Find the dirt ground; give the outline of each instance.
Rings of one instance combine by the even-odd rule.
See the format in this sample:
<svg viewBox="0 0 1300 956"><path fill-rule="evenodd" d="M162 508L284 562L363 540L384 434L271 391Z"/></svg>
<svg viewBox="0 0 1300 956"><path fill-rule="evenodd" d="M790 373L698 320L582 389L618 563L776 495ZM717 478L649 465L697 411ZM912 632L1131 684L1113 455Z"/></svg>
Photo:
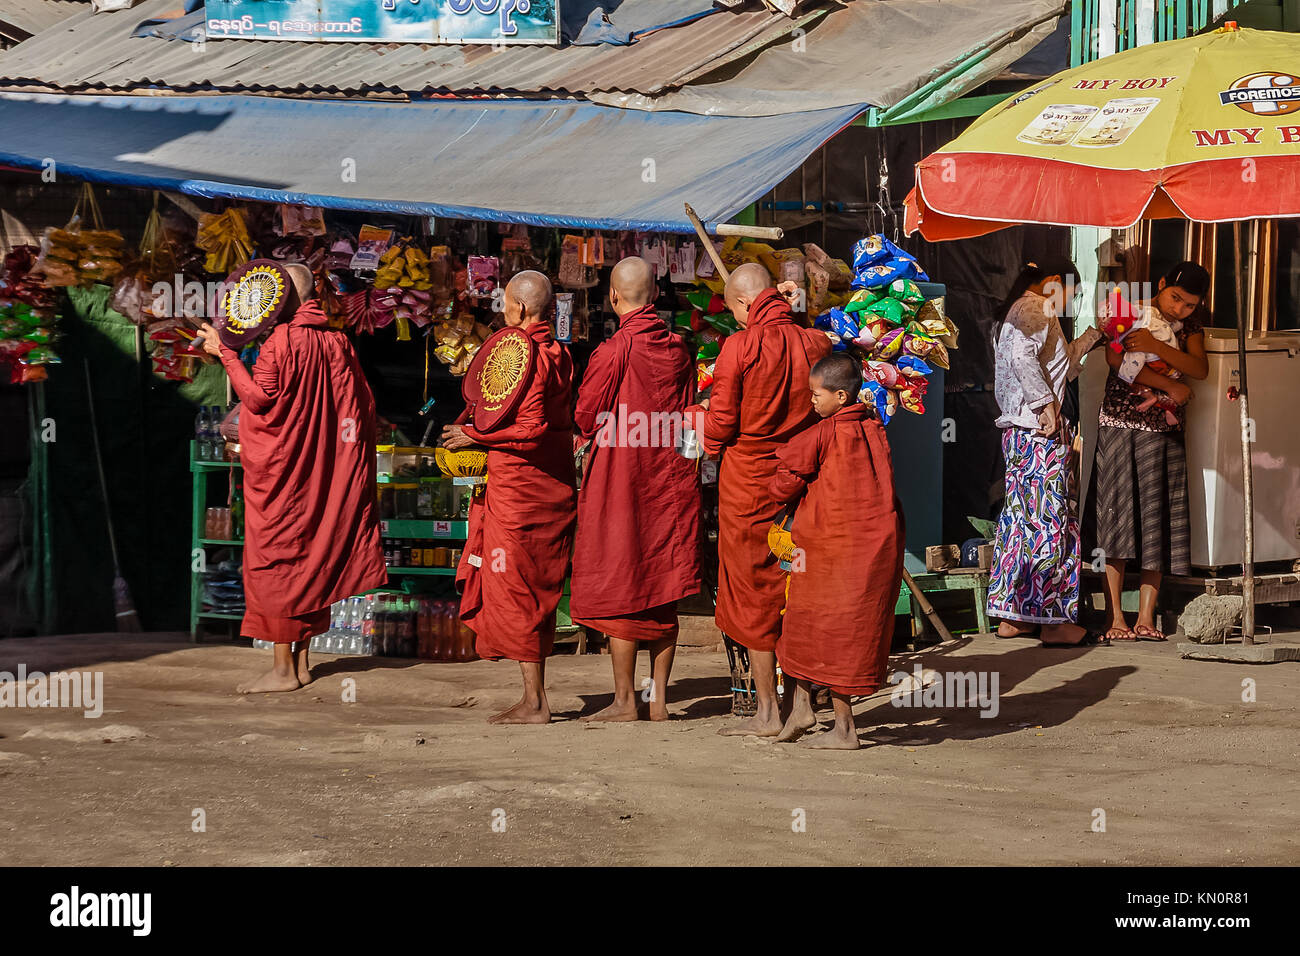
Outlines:
<svg viewBox="0 0 1300 956"><path fill-rule="evenodd" d="M717 650L679 654L670 695L671 722L593 725L575 719L609 702L609 657L561 655L550 662L547 685L558 721L547 727L489 727L484 718L517 699L517 667L507 663L448 664L317 657L317 682L293 694L244 699L233 692L237 682L266 665L270 653L226 645L194 645L176 635L87 635L0 641L0 671L102 670L105 711L97 720L66 709L0 709L0 863L44 865L807 864L1295 864L1300 858L1294 775L1300 746L1300 665L1249 666L1183 661L1172 643L1071 650L1041 649L1035 641L973 637L948 647L892 658L890 669L998 672L1001 712L985 719L974 709L895 708L884 690L855 708L864 749L846 754L716 734L731 718L725 656ZM1242 703L1242 678L1256 680L1257 703ZM356 703L342 702L345 679L355 679ZM206 830L194 832L195 810L202 810Z"/></svg>

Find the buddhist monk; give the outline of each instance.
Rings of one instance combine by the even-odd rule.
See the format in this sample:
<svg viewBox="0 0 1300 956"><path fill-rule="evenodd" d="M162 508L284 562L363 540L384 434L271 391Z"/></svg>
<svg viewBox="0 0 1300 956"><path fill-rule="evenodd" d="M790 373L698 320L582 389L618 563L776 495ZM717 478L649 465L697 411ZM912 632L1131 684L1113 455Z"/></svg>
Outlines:
<svg viewBox="0 0 1300 956"><path fill-rule="evenodd" d="M844 352L822 358L810 374L811 403L821 420L777 450L778 468L770 487L775 500L798 504L791 529L795 549L778 655L783 674L797 682L791 712L777 740L793 741L818 725L811 703L811 684L825 686L831 691L835 720L832 731L808 739L810 746L821 749L858 749L850 696L872 694L884 683L903 568L903 521L895 493L891 456L882 424L858 398L862 386L861 365Z"/></svg>
<svg viewBox="0 0 1300 956"><path fill-rule="evenodd" d="M206 322L199 331L205 350L221 359L241 404L239 427L245 503L243 570L246 609L241 634L274 643L272 669L239 689L241 693L293 691L311 681L307 647L312 636L328 630L331 604L387 583L376 507L375 446L375 402L356 354L344 332L329 328L307 267L294 264L283 266L268 260L262 269L287 273L286 306L261 346L251 376L233 348L266 333L260 328L239 331L228 325L219 332Z"/></svg>
<svg viewBox="0 0 1300 956"><path fill-rule="evenodd" d="M694 398L695 371L691 354L682 337L670 331L654 310L657 287L653 267L637 256L618 261L611 273L609 300L620 321L617 333L594 350L578 395L574 425L590 443L578 505L578 518L571 584L570 610L574 622L609 635L615 690L612 705L584 719L598 721L638 720L638 695L633 685L639 644L647 646L651 657L651 681L646 698L650 720L667 720L667 690L678 632L677 601L699 592L700 491L695 461L678 452L685 410Z"/></svg>
<svg viewBox="0 0 1300 956"><path fill-rule="evenodd" d="M487 482L482 495L475 498L469 521L469 537L457 571L457 584L463 589L460 617L476 634L476 651L482 658L519 661L524 691L519 703L489 718L497 724L545 724L552 718L545 690L545 662L553 647L556 609L561 598L572 545L576 506L571 413L573 367L569 353L553 338L547 313L553 298L550 281L538 271L524 271L509 280L504 293L504 327L480 347L491 362L497 345L519 343L518 329L527 337L527 352L502 352L518 358L527 353L526 369L518 381L498 382L491 388L520 390L513 406L486 394L468 407L462 422L444 428L443 445L452 450L478 445L487 448ZM495 362L498 370L510 371L511 363Z"/></svg>
<svg viewBox="0 0 1300 956"><path fill-rule="evenodd" d="M713 391L702 419L702 445L709 454L723 453L719 481L719 578L716 621L721 631L747 648L758 704L755 716L719 731L725 735L778 736L783 724L777 699L775 646L781 630L785 577L768 545L767 533L780 507L769 490L777 467L776 449L817 421L810 400L808 377L813 365L832 350L826 334L797 325L787 300L772 286L767 270L756 262L738 266L725 284L725 301L741 329L725 339L715 365Z"/></svg>

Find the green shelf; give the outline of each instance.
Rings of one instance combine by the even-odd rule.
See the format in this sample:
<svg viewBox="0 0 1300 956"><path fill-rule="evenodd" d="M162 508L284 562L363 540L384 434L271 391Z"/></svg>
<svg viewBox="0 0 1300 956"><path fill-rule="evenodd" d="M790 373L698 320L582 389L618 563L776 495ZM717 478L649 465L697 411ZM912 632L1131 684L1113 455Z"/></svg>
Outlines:
<svg viewBox="0 0 1300 956"><path fill-rule="evenodd" d="M199 538L196 542L200 544L233 547L242 547L244 543L243 539L228 540L226 539L215 539Z"/></svg>
<svg viewBox="0 0 1300 956"><path fill-rule="evenodd" d="M380 523L381 537L455 540L464 541L468 536L468 522L464 520L394 519L382 519Z"/></svg>
<svg viewBox="0 0 1300 956"><path fill-rule="evenodd" d="M223 612L217 612L201 611L197 613L197 617L203 618L227 620L243 620L244 614L235 614Z"/></svg>

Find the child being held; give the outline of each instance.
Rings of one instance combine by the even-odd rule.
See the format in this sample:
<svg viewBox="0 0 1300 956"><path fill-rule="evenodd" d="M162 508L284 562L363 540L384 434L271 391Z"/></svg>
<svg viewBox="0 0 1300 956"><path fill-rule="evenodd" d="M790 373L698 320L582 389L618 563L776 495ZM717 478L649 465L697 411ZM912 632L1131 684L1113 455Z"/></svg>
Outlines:
<svg viewBox="0 0 1300 956"><path fill-rule="evenodd" d="M832 731L810 738L810 746L823 749L858 749L850 696L872 694L884 684L903 566L903 520L895 492L891 458L883 425L859 398L863 379L860 364L845 353L834 353L818 361L809 374L813 408L822 419L777 450L778 468L769 488L778 502L799 502L791 530L794 546L781 636L775 650L784 674L797 681L793 709L777 740L791 742L818 726L811 698L811 684L826 686L831 692L835 721Z"/></svg>
<svg viewBox="0 0 1300 956"><path fill-rule="evenodd" d="M1113 338L1112 347L1118 349L1124 337L1134 330L1146 328L1157 341L1177 348L1177 332L1183 327L1180 321L1168 321L1158 309L1150 305L1143 306L1136 310L1115 293L1112 300L1107 320L1108 330ZM1153 353L1132 351L1126 351L1116 375L1129 385L1134 393L1146 397L1137 407L1137 411L1146 411L1156 405L1165 410L1166 422L1175 427L1179 421L1176 415L1177 404L1167 396L1134 381L1144 367L1176 380L1182 375Z"/></svg>

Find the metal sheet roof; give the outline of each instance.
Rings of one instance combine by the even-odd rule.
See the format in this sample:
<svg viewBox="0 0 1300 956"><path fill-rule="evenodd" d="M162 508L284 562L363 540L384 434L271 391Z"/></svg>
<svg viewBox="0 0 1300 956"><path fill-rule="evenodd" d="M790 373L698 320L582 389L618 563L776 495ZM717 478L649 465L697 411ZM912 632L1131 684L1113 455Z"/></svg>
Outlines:
<svg viewBox="0 0 1300 956"><path fill-rule="evenodd" d="M621 110L573 100L437 100L412 103L307 100L243 95L163 97L0 93L0 163L41 170L54 158L60 176L217 197L580 228L624 228L693 233L683 205L689 201L705 221L722 222L747 206L855 118L858 108L803 112L785 116L742 118ZM349 165L355 176L339 175Z"/></svg>
<svg viewBox="0 0 1300 956"><path fill-rule="evenodd" d="M0 55L0 87L66 91L134 92L152 88L175 92L273 92L302 95L550 94L586 94L598 91L656 93L702 71L712 69L789 33L797 23L822 16L824 9L790 19L763 7L721 12L647 34L628 46L508 47L504 49L413 44L315 43L234 39L210 40L203 44L130 34L143 19L159 18L176 9L176 0L148 0L126 11L79 16Z"/></svg>
<svg viewBox="0 0 1300 956"><path fill-rule="evenodd" d="M18 39L33 36L73 16L90 10L90 3L86 0L0 0L0 32Z"/></svg>

